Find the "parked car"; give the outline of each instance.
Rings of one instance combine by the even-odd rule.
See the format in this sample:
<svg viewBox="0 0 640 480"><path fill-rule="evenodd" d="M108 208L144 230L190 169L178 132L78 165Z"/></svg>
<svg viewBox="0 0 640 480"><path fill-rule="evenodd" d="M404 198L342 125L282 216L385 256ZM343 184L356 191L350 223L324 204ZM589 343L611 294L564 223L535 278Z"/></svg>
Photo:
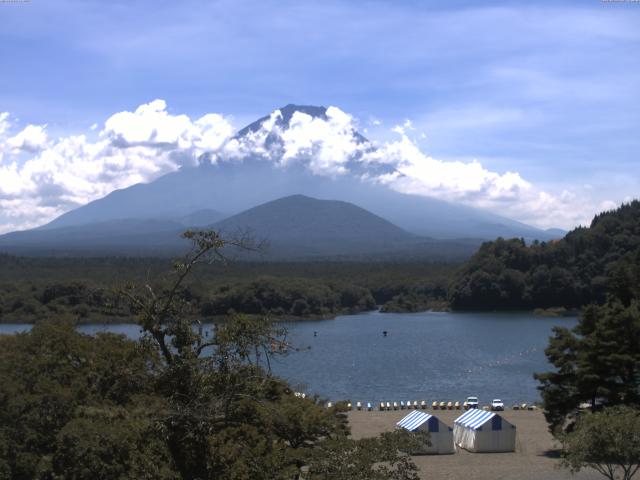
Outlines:
<svg viewBox="0 0 640 480"><path fill-rule="evenodd" d="M477 409L478 407L478 397L474 396L468 396L466 402L469 409Z"/></svg>
<svg viewBox="0 0 640 480"><path fill-rule="evenodd" d="M493 400L491 404L491 410L494 411L504 411L504 403L499 399L493 399Z"/></svg>

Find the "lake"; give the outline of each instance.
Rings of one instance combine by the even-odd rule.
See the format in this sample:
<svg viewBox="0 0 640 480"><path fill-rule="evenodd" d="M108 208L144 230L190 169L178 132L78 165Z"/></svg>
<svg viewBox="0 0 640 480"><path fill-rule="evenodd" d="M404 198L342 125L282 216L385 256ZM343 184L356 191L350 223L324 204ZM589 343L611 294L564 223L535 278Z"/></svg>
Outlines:
<svg viewBox="0 0 640 480"><path fill-rule="evenodd" d="M294 346L301 350L273 360L272 367L275 372L308 393L317 393L331 400L347 399L367 402L419 400L462 400L470 395L480 396L480 403L488 403L493 398L500 398L507 404L540 400L532 374L550 369L544 354L553 325L572 327L577 323L577 318L551 318L536 316L530 313L433 313L398 314L371 312L325 320L284 323ZM106 330L137 338L140 330L136 325L96 325L82 325L78 329L89 334ZM0 334L28 329L29 325L0 325Z"/></svg>

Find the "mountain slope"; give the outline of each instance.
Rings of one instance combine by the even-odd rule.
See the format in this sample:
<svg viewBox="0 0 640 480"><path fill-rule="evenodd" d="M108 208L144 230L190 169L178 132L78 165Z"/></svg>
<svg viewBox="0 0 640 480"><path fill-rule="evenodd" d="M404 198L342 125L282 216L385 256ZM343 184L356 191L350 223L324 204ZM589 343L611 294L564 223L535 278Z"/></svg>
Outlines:
<svg viewBox="0 0 640 480"><path fill-rule="evenodd" d="M173 220L203 209L213 209L233 214L273 200L302 192L315 198L338 200L354 203L414 234L443 239L450 238L494 239L498 236L545 240L559 236L556 231L544 231L492 213L427 197L399 193L386 186L363 180L360 175L338 175L334 177L315 175L301 162L291 161L286 168L276 166L273 162L250 156L240 161L212 164L204 159L200 166L185 168L166 175L148 184L139 184L113 192L105 197L62 215L41 229L57 228L127 218L151 218ZM326 109L322 107L288 105L281 109L282 117L276 121L285 130L296 110L318 118L326 118ZM268 117L264 117L239 131L238 138L255 132ZM357 142L368 142L359 133L351 132Z"/></svg>
<svg viewBox="0 0 640 480"><path fill-rule="evenodd" d="M250 209L217 223L212 227L226 234L237 232L249 232L258 239L265 239L270 243L270 255L283 256L315 256L393 251L415 243L418 238L387 221L355 205L341 201L319 200L302 195L294 195L266 203Z"/></svg>
<svg viewBox="0 0 640 480"><path fill-rule="evenodd" d="M258 241L266 241L269 247L260 257L271 260L352 259L421 259L456 260L468 258L479 245L479 241L438 241L414 235L353 204L341 201L320 200L301 195L293 195L257 206L206 227L218 230L226 237L249 236ZM186 228L180 223L173 221L127 219L74 226L17 232L0 237L0 251L22 254L59 255L177 255L183 253L189 244L179 236ZM256 259L258 254L249 254L250 258Z"/></svg>
<svg viewBox="0 0 640 480"><path fill-rule="evenodd" d="M151 255L161 255L184 248L187 244L179 236L186 227L178 221L146 219L124 219L47 229L38 229L20 232L15 232L0 236L0 251L15 254L68 255L102 255L106 254Z"/></svg>
<svg viewBox="0 0 640 480"><path fill-rule="evenodd" d="M348 202L316 199L301 195L293 195L254 207L215 224L213 228L229 236L248 234L257 241L264 240L269 244L265 257L273 259L309 259L336 258L367 259L404 258L461 259L471 255L480 243L464 241L438 241L417 236L407 232L384 219Z"/></svg>

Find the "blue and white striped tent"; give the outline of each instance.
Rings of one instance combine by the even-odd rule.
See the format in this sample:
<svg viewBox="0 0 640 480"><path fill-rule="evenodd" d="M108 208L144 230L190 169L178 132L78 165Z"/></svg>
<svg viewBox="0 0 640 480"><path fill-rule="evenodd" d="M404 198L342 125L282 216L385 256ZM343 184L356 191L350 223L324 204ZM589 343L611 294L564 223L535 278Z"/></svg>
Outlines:
<svg viewBox="0 0 640 480"><path fill-rule="evenodd" d="M454 421L454 426L453 433L455 444L460 447L472 452L506 452L515 451L516 427L494 412L486 411L478 409L470 409Z"/></svg>
<svg viewBox="0 0 640 480"><path fill-rule="evenodd" d="M411 453L432 454L445 454L454 453L453 434L452 428L440 421L437 417L418 410L415 410L396 423L396 428L403 428L409 431L423 431L429 433L429 438L430 446L426 446L418 452Z"/></svg>

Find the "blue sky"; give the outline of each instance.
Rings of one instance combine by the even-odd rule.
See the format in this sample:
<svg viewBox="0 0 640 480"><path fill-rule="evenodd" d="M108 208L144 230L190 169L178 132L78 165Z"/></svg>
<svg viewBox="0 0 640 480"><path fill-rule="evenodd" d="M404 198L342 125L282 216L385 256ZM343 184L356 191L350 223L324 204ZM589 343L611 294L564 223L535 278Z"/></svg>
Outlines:
<svg viewBox="0 0 640 480"><path fill-rule="evenodd" d="M405 131L425 154L445 161L480 162L484 168L496 173L515 172L542 191L558 196L568 191L586 205L583 215L636 196L640 186L639 148L640 140L640 3L591 1L559 2L301 1L74 1L32 0L26 3L0 3L0 112L9 112L14 133L28 124L45 125L49 138L90 133L89 126L102 123L116 112L129 111L155 99L165 99L169 112L196 118L210 112L223 113L238 127L287 103L334 105L354 116L368 136L381 142L393 138L392 127L409 119L413 129ZM569 227L577 217L564 216L546 223ZM26 156L10 160L7 153L3 162L25 162ZM12 227L24 221L15 216Z"/></svg>

